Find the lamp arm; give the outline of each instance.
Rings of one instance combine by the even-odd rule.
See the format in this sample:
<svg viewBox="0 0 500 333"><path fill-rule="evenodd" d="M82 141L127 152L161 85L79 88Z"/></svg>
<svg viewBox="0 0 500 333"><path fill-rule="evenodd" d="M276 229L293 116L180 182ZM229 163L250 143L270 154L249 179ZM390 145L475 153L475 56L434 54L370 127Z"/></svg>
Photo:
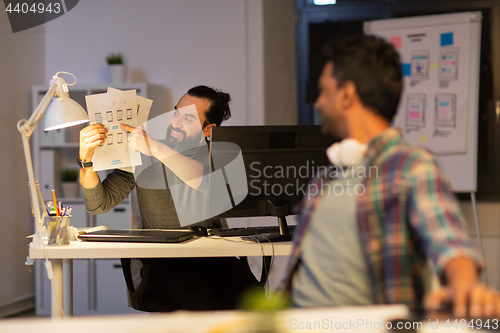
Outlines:
<svg viewBox="0 0 500 333"><path fill-rule="evenodd" d="M35 219L35 232L34 243L41 242L41 234L40 232L43 225L43 221L40 209L40 205L35 180L33 167L29 143L29 135L23 131L22 138L24 151L28 174L28 178L30 191L31 204Z"/></svg>
<svg viewBox="0 0 500 333"><path fill-rule="evenodd" d="M23 133L24 132L28 135L28 139L30 138L35 128L38 123L43 117L45 111L50 103L52 98L55 94L57 89L56 84L52 84L49 89L28 120L23 119L18 122L18 128L19 132Z"/></svg>
<svg viewBox="0 0 500 333"><path fill-rule="evenodd" d="M41 229L43 225L43 217L41 210L40 202L43 202L43 199L38 197L40 192L37 189L30 149L29 140L38 122L43 118L45 110L46 110L56 90L56 85L52 83L50 88L29 119L23 119L19 121L17 127L22 136L23 146L28 175L31 202L33 214L35 218L35 235L33 239L33 242L38 245L42 244L41 233Z"/></svg>

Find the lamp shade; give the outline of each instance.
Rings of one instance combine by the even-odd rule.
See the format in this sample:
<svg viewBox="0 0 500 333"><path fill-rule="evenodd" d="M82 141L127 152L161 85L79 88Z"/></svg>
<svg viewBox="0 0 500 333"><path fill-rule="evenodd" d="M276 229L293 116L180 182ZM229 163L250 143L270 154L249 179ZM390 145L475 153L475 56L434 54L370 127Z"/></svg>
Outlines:
<svg viewBox="0 0 500 333"><path fill-rule="evenodd" d="M87 114L80 104L70 98L68 93L62 93L60 97L54 97L46 111L44 126L45 131L49 131L59 129L84 123L90 121Z"/></svg>

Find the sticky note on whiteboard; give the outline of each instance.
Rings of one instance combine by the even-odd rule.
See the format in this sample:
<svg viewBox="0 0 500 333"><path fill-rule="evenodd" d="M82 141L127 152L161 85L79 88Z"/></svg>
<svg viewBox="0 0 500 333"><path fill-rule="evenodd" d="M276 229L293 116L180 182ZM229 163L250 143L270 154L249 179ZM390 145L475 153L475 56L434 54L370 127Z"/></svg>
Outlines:
<svg viewBox="0 0 500 333"><path fill-rule="evenodd" d="M411 63L403 63L401 64L402 68L402 75L405 76L410 76L411 74Z"/></svg>
<svg viewBox="0 0 500 333"><path fill-rule="evenodd" d="M448 46L453 45L453 32L449 32L447 33L442 33L440 37L440 46Z"/></svg>
<svg viewBox="0 0 500 333"><path fill-rule="evenodd" d="M394 36L389 38L390 43L394 46L395 49L401 49L402 47L402 36Z"/></svg>

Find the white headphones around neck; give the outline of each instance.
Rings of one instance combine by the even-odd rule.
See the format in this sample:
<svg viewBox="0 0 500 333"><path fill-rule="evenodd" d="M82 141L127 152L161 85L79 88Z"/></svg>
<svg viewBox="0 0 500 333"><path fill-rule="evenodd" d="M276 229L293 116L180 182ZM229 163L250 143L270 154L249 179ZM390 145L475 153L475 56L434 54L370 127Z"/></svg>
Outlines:
<svg viewBox="0 0 500 333"><path fill-rule="evenodd" d="M360 165L363 161L365 157L367 149L367 145L363 144L356 140L351 138L347 138L330 146L326 151L327 156L332 164L338 166L356 166Z"/></svg>

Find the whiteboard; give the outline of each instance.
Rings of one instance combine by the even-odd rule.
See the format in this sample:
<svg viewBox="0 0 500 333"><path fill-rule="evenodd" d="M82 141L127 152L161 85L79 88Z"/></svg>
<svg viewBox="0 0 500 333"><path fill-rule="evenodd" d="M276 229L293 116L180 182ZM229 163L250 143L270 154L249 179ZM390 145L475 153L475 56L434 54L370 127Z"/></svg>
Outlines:
<svg viewBox="0 0 500 333"><path fill-rule="evenodd" d="M393 126L401 129L405 139L429 149L434 153L449 179L452 189L456 192L477 192L477 143L479 80L481 26L482 12L464 12L466 13L449 14L369 21L363 23L365 33L379 36L391 42L400 54L403 76L403 91Z"/></svg>

